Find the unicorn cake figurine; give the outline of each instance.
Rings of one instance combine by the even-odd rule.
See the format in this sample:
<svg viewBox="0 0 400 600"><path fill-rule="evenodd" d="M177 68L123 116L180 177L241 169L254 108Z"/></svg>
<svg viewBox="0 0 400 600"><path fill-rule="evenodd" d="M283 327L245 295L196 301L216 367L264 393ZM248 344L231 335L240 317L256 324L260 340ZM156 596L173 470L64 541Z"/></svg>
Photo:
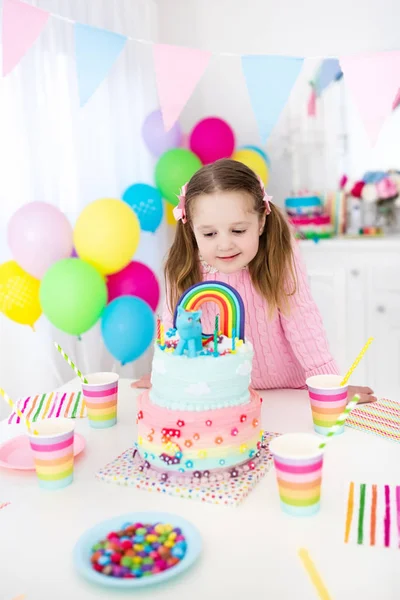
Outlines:
<svg viewBox="0 0 400 600"><path fill-rule="evenodd" d="M251 342L245 340L244 329L245 318L243 302L237 291L227 284L216 281L195 284L181 296L174 314L174 328L168 331L166 340L156 339L151 378L152 387L139 395L137 416L138 434L134 452L134 460L141 470L148 470L162 481L172 480L181 483L197 481L203 482L234 478L246 471L255 469L263 449L261 425L261 397L250 387L253 353ZM213 332L202 332L201 307L206 302L217 303L218 311Z"/></svg>
<svg viewBox="0 0 400 600"><path fill-rule="evenodd" d="M186 349L189 357L193 358L197 356L197 353L203 350L202 344L201 311L186 311L180 305L178 308L177 325L177 329L179 332L179 341L176 350L176 355L182 355Z"/></svg>

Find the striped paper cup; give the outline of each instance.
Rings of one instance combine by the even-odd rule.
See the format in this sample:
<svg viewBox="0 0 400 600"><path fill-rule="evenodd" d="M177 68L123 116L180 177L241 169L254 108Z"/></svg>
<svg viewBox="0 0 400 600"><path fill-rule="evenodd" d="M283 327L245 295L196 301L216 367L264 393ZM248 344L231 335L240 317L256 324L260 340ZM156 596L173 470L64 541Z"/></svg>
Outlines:
<svg viewBox="0 0 400 600"><path fill-rule="evenodd" d="M69 485L73 480L74 448L74 422L68 419L57 418L51 419L51 418L35 423L35 429L38 433L38 435L29 434L29 439L34 459L35 467L40 487L49 490L61 489Z"/></svg>
<svg viewBox="0 0 400 600"><path fill-rule="evenodd" d="M320 508L320 503L323 457L323 451L319 449L320 439L312 434L298 433L285 434L274 439L269 443L269 448L273 456L282 510L286 513L295 516L310 516L316 514Z"/></svg>
<svg viewBox="0 0 400 600"><path fill-rule="evenodd" d="M348 392L348 385L340 386L340 382L343 380L343 376L337 375L317 375L309 378L306 381L308 388L314 426L314 430L321 435L327 435L332 427L336 422L339 416L343 411L347 404ZM344 424L337 432L338 434L344 432Z"/></svg>
<svg viewBox="0 0 400 600"><path fill-rule="evenodd" d="M106 428L111 427L116 424L117 420L118 379L119 375L112 372L101 372L85 375L88 384L82 383L82 390L87 411L90 426L94 428Z"/></svg>

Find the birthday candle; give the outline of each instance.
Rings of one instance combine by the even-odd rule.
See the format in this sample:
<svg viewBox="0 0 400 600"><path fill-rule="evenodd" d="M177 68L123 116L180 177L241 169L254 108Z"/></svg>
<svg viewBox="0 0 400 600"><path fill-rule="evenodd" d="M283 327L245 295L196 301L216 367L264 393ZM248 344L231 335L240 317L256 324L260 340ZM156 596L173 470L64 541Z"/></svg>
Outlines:
<svg viewBox="0 0 400 600"><path fill-rule="evenodd" d="M218 353L218 333L219 319L218 314L215 318L214 340L214 353Z"/></svg>
<svg viewBox="0 0 400 600"><path fill-rule="evenodd" d="M160 325L160 345L162 348L165 344L164 333L164 325L162 322Z"/></svg>
<svg viewBox="0 0 400 600"><path fill-rule="evenodd" d="M160 332L161 320L159 316L157 316L157 342L160 343Z"/></svg>

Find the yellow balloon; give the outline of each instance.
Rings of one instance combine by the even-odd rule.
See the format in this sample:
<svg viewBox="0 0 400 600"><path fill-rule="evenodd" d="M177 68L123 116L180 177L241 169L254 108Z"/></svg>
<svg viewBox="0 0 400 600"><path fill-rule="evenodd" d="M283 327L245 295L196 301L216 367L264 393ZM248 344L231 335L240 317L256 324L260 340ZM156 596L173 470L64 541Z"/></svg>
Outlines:
<svg viewBox="0 0 400 600"><path fill-rule="evenodd" d="M170 203L166 201L164 204L165 211L167 224L172 226L176 226L176 221L174 216L173 213L173 209L174 207Z"/></svg>
<svg viewBox="0 0 400 600"><path fill-rule="evenodd" d="M10 319L20 324L33 326L42 313L39 298L39 293L40 281L24 271L15 261L11 260L0 265L0 311Z"/></svg>
<svg viewBox="0 0 400 600"><path fill-rule="evenodd" d="M106 275L118 272L126 266L132 259L140 240L140 226L138 218L130 206L120 199L105 198L97 200L86 206L78 218L74 231L74 246L79 257L93 266L101 273Z"/></svg>
<svg viewBox="0 0 400 600"><path fill-rule="evenodd" d="M233 154L232 159L241 162L247 166L255 172L261 179L266 186L268 183L269 175L269 171L266 162L259 153L253 150L249 149L240 149Z"/></svg>

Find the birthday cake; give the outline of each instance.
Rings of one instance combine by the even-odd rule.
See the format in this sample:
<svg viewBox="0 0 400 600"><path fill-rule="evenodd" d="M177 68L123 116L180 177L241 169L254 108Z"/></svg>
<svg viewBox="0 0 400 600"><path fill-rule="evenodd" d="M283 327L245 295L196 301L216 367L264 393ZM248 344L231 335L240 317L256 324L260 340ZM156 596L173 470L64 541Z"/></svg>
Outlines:
<svg viewBox="0 0 400 600"><path fill-rule="evenodd" d="M251 343L245 340L245 317L242 299L236 290L228 285L217 281L201 283L191 287L181 296L175 311L173 328L164 335L161 326L155 346L151 379L152 387L139 396L137 417L138 435L134 453L135 460L140 462L141 469L151 469L163 481L173 478L179 481L226 479L237 476L244 471L254 469L261 455L262 446L261 415L261 398L249 387L252 367L253 349ZM206 302L215 302L219 309L214 332L202 332L200 306Z"/></svg>
<svg viewBox="0 0 400 600"><path fill-rule="evenodd" d="M320 197L313 195L306 196L299 196L289 197L285 199L285 208L288 216L293 217L310 217L314 216L319 215L323 212L323 205Z"/></svg>
<svg viewBox="0 0 400 600"><path fill-rule="evenodd" d="M302 196L285 198L285 208L290 222L293 226L298 237L307 238L323 238L330 237L333 232L333 228L330 215L324 213L324 206L320 197L315 195L306 195Z"/></svg>

